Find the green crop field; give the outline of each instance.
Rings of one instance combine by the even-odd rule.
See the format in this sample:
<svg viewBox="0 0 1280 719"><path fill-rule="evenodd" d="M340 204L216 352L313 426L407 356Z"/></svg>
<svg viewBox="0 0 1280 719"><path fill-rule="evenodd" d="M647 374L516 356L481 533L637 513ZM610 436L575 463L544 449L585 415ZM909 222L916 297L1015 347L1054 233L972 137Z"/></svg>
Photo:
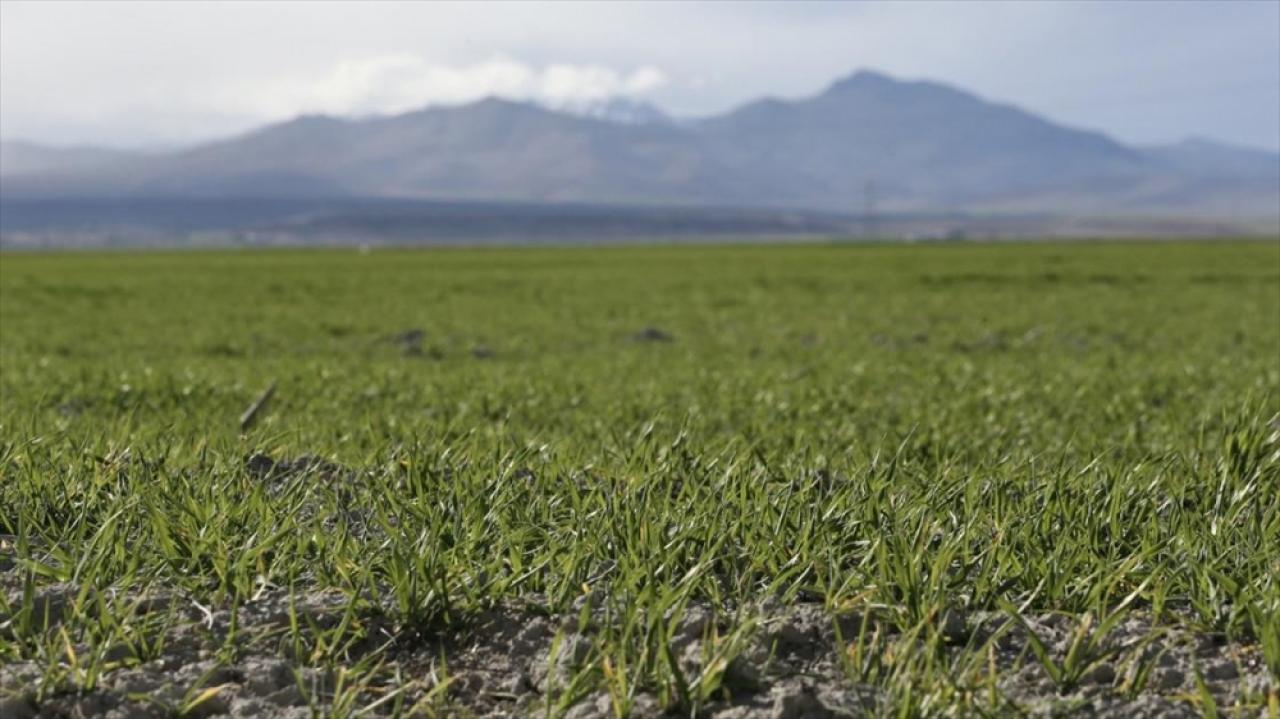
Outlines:
<svg viewBox="0 0 1280 719"><path fill-rule="evenodd" d="M1102 714L1280 715L1280 242L1208 241L535 249L13 254L0 255L0 703L13 716L118 712L122 716L289 713L547 716L758 716ZM241 417L273 385L257 413Z"/></svg>

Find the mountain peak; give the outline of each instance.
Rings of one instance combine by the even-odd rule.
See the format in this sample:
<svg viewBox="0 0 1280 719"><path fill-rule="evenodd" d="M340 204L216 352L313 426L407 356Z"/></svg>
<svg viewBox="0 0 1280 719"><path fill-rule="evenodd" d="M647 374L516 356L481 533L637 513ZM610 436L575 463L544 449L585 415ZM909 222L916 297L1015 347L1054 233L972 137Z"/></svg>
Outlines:
<svg viewBox="0 0 1280 719"><path fill-rule="evenodd" d="M848 92L880 91L920 84L901 80L879 71L868 69L860 69L852 74L832 82L827 88L823 94L840 94Z"/></svg>
<svg viewBox="0 0 1280 719"><path fill-rule="evenodd" d="M483 108L503 108L521 106L525 106L529 104L495 95L489 95L469 103L464 103L464 107L468 105L472 107Z"/></svg>
<svg viewBox="0 0 1280 719"><path fill-rule="evenodd" d="M902 84L901 81L885 73L876 70L863 68L858 70L847 76L834 82L831 87L847 86L868 85Z"/></svg>
<svg viewBox="0 0 1280 719"><path fill-rule="evenodd" d="M848 76L833 82L819 97L837 98L848 96L870 96L893 102L910 98L919 98L926 97L963 99L977 101L981 99L970 93L949 85L927 80L903 80L875 70L861 69Z"/></svg>
<svg viewBox="0 0 1280 719"><path fill-rule="evenodd" d="M548 108L531 101L515 99L494 95L490 95L474 101L458 105L451 105L429 106L418 112L447 111L459 111L477 113L482 116L503 117L514 116L541 116L549 112Z"/></svg>

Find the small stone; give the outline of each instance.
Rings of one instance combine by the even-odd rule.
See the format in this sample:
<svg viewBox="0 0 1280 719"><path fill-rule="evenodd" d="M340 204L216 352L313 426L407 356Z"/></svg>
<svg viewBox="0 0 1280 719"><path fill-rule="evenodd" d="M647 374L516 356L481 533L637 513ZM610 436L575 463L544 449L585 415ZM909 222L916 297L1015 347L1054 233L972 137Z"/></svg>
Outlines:
<svg viewBox="0 0 1280 719"><path fill-rule="evenodd" d="M591 719L613 717L611 697L605 692L599 692L584 699L574 706L564 715L565 719Z"/></svg>
<svg viewBox="0 0 1280 719"><path fill-rule="evenodd" d="M1167 668L1157 673L1155 679L1155 685L1158 690L1164 691L1168 691L1176 689L1182 686L1185 681L1185 674L1177 669Z"/></svg>
<svg viewBox="0 0 1280 719"><path fill-rule="evenodd" d="M4 717L7 719L33 719L37 716L35 706L25 697L0 697L0 717Z"/></svg>
<svg viewBox="0 0 1280 719"><path fill-rule="evenodd" d="M1084 683L1099 684L1109 684L1114 682L1116 677L1115 668L1109 663L1104 662L1098 665L1086 673L1082 679Z"/></svg>
<svg viewBox="0 0 1280 719"><path fill-rule="evenodd" d="M947 644L961 644L969 638L966 617L963 611L956 609L947 609L942 615L939 625L939 633Z"/></svg>
<svg viewBox="0 0 1280 719"><path fill-rule="evenodd" d="M275 657L248 663L244 666L243 673L245 677L244 687L246 694L265 696L296 683L290 663Z"/></svg>
<svg viewBox="0 0 1280 719"><path fill-rule="evenodd" d="M779 719L790 718L810 717L815 719L835 716L828 708L824 706L810 686L802 685L785 687L775 692L775 701L773 707L773 716Z"/></svg>
<svg viewBox="0 0 1280 719"><path fill-rule="evenodd" d="M266 700L278 706L300 706L308 702L296 684L282 689L267 696Z"/></svg>
<svg viewBox="0 0 1280 719"><path fill-rule="evenodd" d="M812 641L812 637L808 631L808 627L799 622L794 621L790 618L785 618L779 621L771 633L771 639L782 647L791 647L807 645Z"/></svg>

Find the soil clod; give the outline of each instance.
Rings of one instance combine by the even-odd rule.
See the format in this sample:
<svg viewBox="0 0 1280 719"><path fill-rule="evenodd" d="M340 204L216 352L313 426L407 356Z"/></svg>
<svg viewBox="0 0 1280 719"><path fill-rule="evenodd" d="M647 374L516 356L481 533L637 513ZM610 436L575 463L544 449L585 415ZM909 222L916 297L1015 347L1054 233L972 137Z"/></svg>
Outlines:
<svg viewBox="0 0 1280 719"><path fill-rule="evenodd" d="M653 326L652 325L630 335L633 341L643 343L669 343L674 341L674 336L668 332Z"/></svg>

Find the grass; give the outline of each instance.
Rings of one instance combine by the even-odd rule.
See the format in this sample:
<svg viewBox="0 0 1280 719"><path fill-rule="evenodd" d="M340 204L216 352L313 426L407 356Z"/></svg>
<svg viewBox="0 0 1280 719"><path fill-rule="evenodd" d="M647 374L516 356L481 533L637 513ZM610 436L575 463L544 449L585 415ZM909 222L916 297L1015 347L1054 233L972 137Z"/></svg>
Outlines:
<svg viewBox="0 0 1280 719"><path fill-rule="evenodd" d="M1037 645L1034 657L1065 691L1097 664L1100 636L1133 610L1261 646L1273 680L1280 676L1280 252L1276 242L1151 243L283 252L0 255L0 534L7 534L22 598L0 609L0 662L35 661L46 667L40 697L95 687L103 672L157 655L167 621L110 591L164 588L209 608L237 606L269 587L335 592L350 602L337 626L308 626L297 616L279 646L301 666L327 667L343 678L330 700L338 713L357 713L363 687L394 670L351 648L372 641L365 617L382 613L406 636L462 624L477 611L505 599L529 601L533 611L563 612L585 595L615 618L546 704L552 714L595 689L608 691L620 716L642 691L692 713L732 688L725 675L751 627L753 602L820 601L839 612L871 607L890 615L901 634L845 636L850 678L882 688L903 715L1008 711L982 648L945 653L940 619L949 611L1059 612L1085 618L1062 664ZM695 601L741 619L729 636L713 638L700 676L684 673L670 646L681 608ZM355 473L355 482L295 481L279 492L246 469L246 455L317 456ZM34 597L54 581L78 588L59 624ZM253 426L241 433L238 415L273 381L277 393ZM431 714L448 703L434 691L413 708L383 696L378 706ZM231 662L241 640L233 626L220 640ZM178 713L217 694L195 690Z"/></svg>

